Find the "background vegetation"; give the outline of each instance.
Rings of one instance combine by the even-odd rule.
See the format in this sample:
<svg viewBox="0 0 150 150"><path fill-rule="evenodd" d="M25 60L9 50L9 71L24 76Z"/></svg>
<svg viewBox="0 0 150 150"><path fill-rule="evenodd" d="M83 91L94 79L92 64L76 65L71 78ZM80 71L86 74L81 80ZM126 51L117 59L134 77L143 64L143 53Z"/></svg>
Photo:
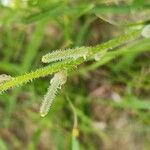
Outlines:
<svg viewBox="0 0 150 150"><path fill-rule="evenodd" d="M12 149L19 150L37 150L66 150L71 149L76 150L80 149L97 150L146 150L150 149L150 103L149 99L150 83L150 71L149 60L150 40L141 36L137 39L126 43L115 52L115 58L106 57L103 61L96 61L92 60L85 63L74 69L69 73L69 77L67 82L58 95L49 113L46 117L42 118L39 113L41 102L47 90L51 76L40 78L31 83L19 88L14 88L0 95L0 150ZM140 26L148 24L150 19L150 2L141 0L71 0L49 0L45 1L35 0L21 1L17 0L11 1L7 4L5 0L1 0L0 11L0 74L8 74L12 76L18 76L45 66L41 61L41 57L47 53L57 49L63 49L84 46L93 46L97 45L124 34L128 31L136 29ZM120 54L119 50L126 51Z"/></svg>

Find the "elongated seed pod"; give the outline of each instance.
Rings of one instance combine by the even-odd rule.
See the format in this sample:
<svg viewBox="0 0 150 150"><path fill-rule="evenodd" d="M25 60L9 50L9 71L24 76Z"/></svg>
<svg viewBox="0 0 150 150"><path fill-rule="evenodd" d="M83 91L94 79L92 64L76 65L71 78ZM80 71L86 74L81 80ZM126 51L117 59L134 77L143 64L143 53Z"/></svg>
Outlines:
<svg viewBox="0 0 150 150"><path fill-rule="evenodd" d="M81 47L79 48L72 49L62 50L58 50L47 54L42 57L42 62L44 63L48 63L56 61L59 61L72 58L75 59L79 59L77 58L83 57L85 60L86 58L90 51L89 52L89 47Z"/></svg>
<svg viewBox="0 0 150 150"><path fill-rule="evenodd" d="M51 78L50 85L46 94L44 97L44 99L42 105L40 109L40 113L42 117L46 116L52 104L52 103L56 96L58 89L60 89L63 84L65 84L65 83L67 79L67 73L66 71L63 71L56 73L52 79Z"/></svg>

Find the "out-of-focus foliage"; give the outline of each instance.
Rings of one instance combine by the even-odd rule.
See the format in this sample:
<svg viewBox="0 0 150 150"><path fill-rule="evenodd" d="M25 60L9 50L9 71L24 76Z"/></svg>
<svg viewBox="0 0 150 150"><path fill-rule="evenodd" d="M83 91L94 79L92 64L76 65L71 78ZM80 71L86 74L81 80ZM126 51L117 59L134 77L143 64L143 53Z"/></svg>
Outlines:
<svg viewBox="0 0 150 150"><path fill-rule="evenodd" d="M150 103L149 99L150 83L149 77L150 73L149 60L149 39L144 39L141 35L138 40L126 43L123 47L118 47L112 50L104 61L90 61L81 65L79 68L75 69L69 73L68 83L63 87L61 92L56 99L49 113L45 118L41 118L39 114L39 110L43 96L47 90L51 76L40 78L32 83L22 87L12 89L0 96L0 149L42 150L67 149L86 149L90 150L127 149L137 150L146 149L150 149L150 119ZM14 0L7 0L7 3L1 0L0 9L0 74L5 74L13 76L21 75L45 66L41 61L42 56L54 50L72 48L80 46L94 46L102 43L121 35L130 30L136 29L144 25L149 23L149 12L150 4L148 0L128 0L124 1L112 0L52 0L30 0L26 1ZM73 134L72 131L75 127L78 134Z"/></svg>

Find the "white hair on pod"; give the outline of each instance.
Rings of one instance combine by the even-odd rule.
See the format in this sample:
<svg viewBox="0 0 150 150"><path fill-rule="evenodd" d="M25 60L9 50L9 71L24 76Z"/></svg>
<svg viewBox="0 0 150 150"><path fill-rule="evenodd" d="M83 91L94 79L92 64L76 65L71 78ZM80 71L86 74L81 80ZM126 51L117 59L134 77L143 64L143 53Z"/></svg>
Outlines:
<svg viewBox="0 0 150 150"><path fill-rule="evenodd" d="M42 62L44 63L48 63L56 61L66 60L67 59L72 59L70 58L74 59L77 59L81 57L83 57L85 60L86 58L89 53L89 48L87 47L81 47L79 48L71 49L61 50L57 50L47 54L42 57Z"/></svg>
<svg viewBox="0 0 150 150"><path fill-rule="evenodd" d="M56 73L52 79L51 78L50 85L46 94L44 97L44 99L42 103L42 105L40 109L40 113L42 117L46 116L47 115L50 108L54 99L55 99L58 89L60 89L62 85L66 83L67 77L67 71L61 71L57 73Z"/></svg>

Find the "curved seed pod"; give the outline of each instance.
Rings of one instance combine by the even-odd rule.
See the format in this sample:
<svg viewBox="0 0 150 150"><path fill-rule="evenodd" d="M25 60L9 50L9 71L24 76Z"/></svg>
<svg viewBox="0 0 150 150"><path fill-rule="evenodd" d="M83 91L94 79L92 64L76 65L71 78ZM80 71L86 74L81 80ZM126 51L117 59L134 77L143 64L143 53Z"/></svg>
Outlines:
<svg viewBox="0 0 150 150"><path fill-rule="evenodd" d="M85 60L86 58L89 53L89 47L81 47L79 48L72 49L62 50L58 50L51 53L49 53L43 56L42 58L42 62L45 63L49 63L55 61L59 61L72 58L75 59L79 59L77 58L83 57Z"/></svg>
<svg viewBox="0 0 150 150"><path fill-rule="evenodd" d="M141 33L143 37L148 38L150 38L150 24L148 25L147 25L143 28L142 33Z"/></svg>
<svg viewBox="0 0 150 150"><path fill-rule="evenodd" d="M42 117L46 116L50 108L52 103L56 96L58 89L60 89L62 85L66 83L67 77L67 73L66 71L63 71L56 73L52 79L51 78L50 85L46 94L44 97L44 99L42 103L42 105L40 109L40 113Z"/></svg>

